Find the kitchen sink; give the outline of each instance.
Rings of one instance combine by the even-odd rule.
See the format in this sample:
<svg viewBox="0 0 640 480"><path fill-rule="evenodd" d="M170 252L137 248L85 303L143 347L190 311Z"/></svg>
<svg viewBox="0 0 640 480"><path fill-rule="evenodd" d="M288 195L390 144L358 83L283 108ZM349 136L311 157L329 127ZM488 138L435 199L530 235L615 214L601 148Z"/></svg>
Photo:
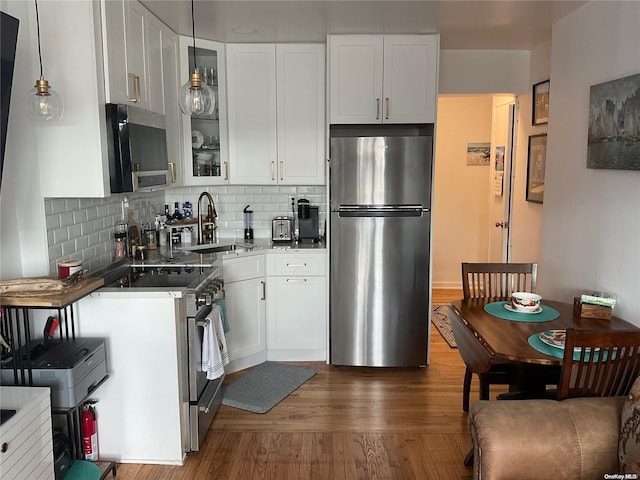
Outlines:
<svg viewBox="0 0 640 480"><path fill-rule="evenodd" d="M184 247L179 247L179 250L195 253L202 254L209 254L233 251L239 251L237 252L247 251L253 249L254 245L235 243L230 244L206 244L196 245Z"/></svg>

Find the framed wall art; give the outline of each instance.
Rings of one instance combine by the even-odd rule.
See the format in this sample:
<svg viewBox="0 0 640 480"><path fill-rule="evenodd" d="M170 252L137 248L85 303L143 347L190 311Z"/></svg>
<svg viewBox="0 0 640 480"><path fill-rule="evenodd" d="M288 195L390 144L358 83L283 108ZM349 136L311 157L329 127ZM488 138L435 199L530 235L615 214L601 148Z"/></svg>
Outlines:
<svg viewBox="0 0 640 480"><path fill-rule="evenodd" d="M542 125L548 123L549 99L550 81L548 80L533 85L532 100L532 125Z"/></svg>
<svg viewBox="0 0 640 480"><path fill-rule="evenodd" d="M547 134L529 136L528 143L528 161L527 172L526 195L526 201L538 203L543 203L545 171L546 157Z"/></svg>
<svg viewBox="0 0 640 480"><path fill-rule="evenodd" d="M587 169L598 169L640 170L640 73L619 79L591 86L590 91L588 141L587 158Z"/></svg>

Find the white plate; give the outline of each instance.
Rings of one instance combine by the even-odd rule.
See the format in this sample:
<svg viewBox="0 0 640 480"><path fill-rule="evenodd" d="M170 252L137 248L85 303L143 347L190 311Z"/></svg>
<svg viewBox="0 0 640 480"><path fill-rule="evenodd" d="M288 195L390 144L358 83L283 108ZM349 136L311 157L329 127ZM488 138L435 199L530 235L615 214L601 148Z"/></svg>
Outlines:
<svg viewBox="0 0 640 480"><path fill-rule="evenodd" d="M559 330L549 330L542 332L538 334L541 341L546 344L556 348L563 349L565 348L566 334L566 330L561 329ZM574 353L577 353L581 351L581 347L574 347ZM594 350L596 352L600 350L597 346ZM591 350L588 347L586 351L587 353Z"/></svg>
<svg viewBox="0 0 640 480"><path fill-rule="evenodd" d="M196 130L193 130L191 135L192 141L192 147L195 148L199 148L203 145L204 141L204 137L202 133Z"/></svg>
<svg viewBox="0 0 640 480"><path fill-rule="evenodd" d="M527 314L536 314L542 312L542 308L540 305L537 309L530 311L522 311L518 310L510 303L504 303L504 308L509 311L516 313Z"/></svg>
<svg viewBox="0 0 640 480"><path fill-rule="evenodd" d="M546 344L557 348L564 349L566 336L566 330L562 329L560 330L549 330L539 333L540 340Z"/></svg>

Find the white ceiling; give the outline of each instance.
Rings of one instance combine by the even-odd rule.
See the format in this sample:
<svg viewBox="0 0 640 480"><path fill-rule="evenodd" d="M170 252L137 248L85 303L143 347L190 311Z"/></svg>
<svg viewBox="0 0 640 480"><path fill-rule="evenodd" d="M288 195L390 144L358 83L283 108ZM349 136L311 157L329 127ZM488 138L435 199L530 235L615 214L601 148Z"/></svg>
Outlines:
<svg viewBox="0 0 640 480"><path fill-rule="evenodd" d="M224 42L317 42L326 40L326 34L363 33L440 33L441 49L505 49L530 50L551 38L551 25L586 2L570 0L313 0L194 0L196 37ZM176 32L191 37L191 0L141 0L144 5Z"/></svg>

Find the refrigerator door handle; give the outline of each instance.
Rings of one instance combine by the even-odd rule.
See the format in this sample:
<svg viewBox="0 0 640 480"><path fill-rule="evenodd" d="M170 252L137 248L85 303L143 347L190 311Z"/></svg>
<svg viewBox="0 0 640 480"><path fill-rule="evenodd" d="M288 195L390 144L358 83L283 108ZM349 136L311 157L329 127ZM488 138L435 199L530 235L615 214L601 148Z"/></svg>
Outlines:
<svg viewBox="0 0 640 480"><path fill-rule="evenodd" d="M377 206L373 207L353 206L340 206L337 211L339 217L421 217L424 212L428 212L428 209L424 209L422 206L416 205L414 206Z"/></svg>

